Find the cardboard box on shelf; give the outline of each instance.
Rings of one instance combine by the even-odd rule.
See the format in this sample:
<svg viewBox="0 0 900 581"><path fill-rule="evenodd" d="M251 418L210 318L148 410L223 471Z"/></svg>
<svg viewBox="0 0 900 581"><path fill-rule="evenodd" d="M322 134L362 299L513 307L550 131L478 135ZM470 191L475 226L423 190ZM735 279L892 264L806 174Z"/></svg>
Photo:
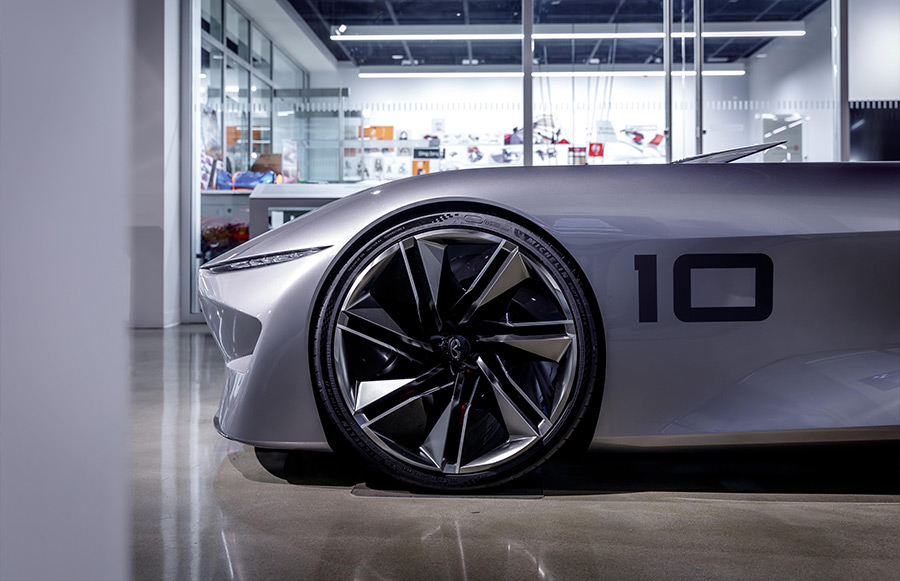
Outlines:
<svg viewBox="0 0 900 581"><path fill-rule="evenodd" d="M366 126L359 128L359 136L364 138L375 139L393 140L394 129L393 126Z"/></svg>
<svg viewBox="0 0 900 581"><path fill-rule="evenodd" d="M254 162L251 167L251 171L256 171L263 172L272 170L277 174L282 174L282 154L278 153L265 153L260 155Z"/></svg>

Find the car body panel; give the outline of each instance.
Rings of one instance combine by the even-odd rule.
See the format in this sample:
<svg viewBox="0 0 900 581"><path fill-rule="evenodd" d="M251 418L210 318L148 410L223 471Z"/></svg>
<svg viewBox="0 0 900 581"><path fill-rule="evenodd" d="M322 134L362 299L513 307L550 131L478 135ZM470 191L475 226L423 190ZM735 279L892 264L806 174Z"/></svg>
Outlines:
<svg viewBox="0 0 900 581"><path fill-rule="evenodd" d="M900 425L900 311L900 164L775 164L504 168L442 173L393 182L344 198L249 242L208 264L212 266L247 257L315 247L328 248L292 262L232 272L201 271L199 292L204 312L228 360L229 379L216 425L225 436L269 447L322 448L326 443L312 387L309 359L314 304L328 275L346 261L345 250L400 215L434 206L485 209L511 213L556 242L579 264L600 311L606 355L602 404L594 440L692 434L837 429ZM675 264L682 255L768 255L773 265L771 314L762 321L684 322L675 314ZM744 268L691 270L691 306L753 306L754 278ZM658 321L639 322L637 256L655 256ZM228 312L236 311L259 322L258 326ZM249 355L245 343L259 337Z"/></svg>

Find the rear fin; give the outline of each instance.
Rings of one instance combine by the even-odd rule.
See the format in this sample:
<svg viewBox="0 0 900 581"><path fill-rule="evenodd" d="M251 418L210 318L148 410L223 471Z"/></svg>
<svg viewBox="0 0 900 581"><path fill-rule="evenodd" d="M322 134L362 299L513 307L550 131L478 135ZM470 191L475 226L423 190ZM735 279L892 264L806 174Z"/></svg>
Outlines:
<svg viewBox="0 0 900 581"><path fill-rule="evenodd" d="M727 163L758 153L765 151L773 147L786 143L786 141L780 141L754 145L691 157L686 158L673 162L673 164L722 164Z"/></svg>

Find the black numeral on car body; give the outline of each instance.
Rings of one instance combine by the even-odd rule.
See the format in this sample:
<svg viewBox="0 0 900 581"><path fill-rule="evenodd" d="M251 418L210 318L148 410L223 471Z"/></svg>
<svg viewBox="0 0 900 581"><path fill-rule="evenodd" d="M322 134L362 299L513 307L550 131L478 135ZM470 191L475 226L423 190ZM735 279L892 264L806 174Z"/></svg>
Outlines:
<svg viewBox="0 0 900 581"><path fill-rule="evenodd" d="M764 254L685 254L676 259L673 266L673 306L676 317L683 322L738 322L763 321L771 315L773 307L774 267L771 258ZM753 269L755 276L754 306L724 307L694 307L691 302L692 292L692 272L696 269ZM638 313L640 322L658 322L657 280L657 255L635 255L634 267L638 274Z"/></svg>
<svg viewBox="0 0 900 581"><path fill-rule="evenodd" d="M657 295L657 255L636 255L634 258L634 267L638 274L638 290L639 322L658 322Z"/></svg>

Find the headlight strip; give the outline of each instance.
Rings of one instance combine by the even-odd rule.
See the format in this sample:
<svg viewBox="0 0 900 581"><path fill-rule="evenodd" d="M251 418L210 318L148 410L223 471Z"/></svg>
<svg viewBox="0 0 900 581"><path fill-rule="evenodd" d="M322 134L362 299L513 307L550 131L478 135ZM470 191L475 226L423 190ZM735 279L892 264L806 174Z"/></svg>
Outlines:
<svg viewBox="0 0 900 581"><path fill-rule="evenodd" d="M293 261L303 257L308 256L329 248L329 246L302 249L243 258L215 264L206 264L200 267L215 273L222 272L228 272L277 264Z"/></svg>

